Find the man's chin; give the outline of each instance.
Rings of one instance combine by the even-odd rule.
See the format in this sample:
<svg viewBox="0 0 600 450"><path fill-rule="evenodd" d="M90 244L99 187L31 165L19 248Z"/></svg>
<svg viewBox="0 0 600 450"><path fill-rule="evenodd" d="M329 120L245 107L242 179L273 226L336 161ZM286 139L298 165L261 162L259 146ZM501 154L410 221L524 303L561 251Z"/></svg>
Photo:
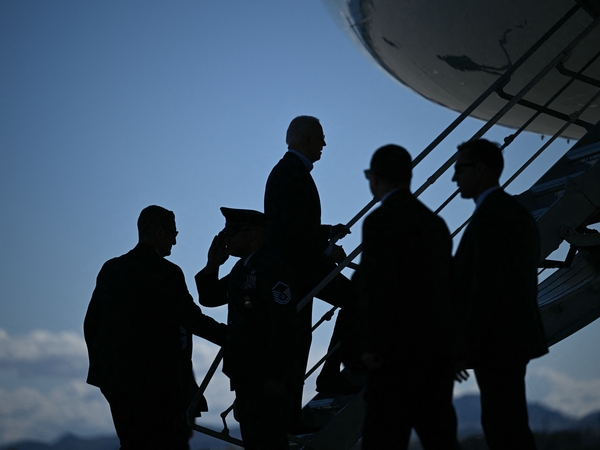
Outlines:
<svg viewBox="0 0 600 450"><path fill-rule="evenodd" d="M461 198L468 199L472 198L472 196L468 194L469 193L462 190L461 191L459 187L459 196L460 194Z"/></svg>

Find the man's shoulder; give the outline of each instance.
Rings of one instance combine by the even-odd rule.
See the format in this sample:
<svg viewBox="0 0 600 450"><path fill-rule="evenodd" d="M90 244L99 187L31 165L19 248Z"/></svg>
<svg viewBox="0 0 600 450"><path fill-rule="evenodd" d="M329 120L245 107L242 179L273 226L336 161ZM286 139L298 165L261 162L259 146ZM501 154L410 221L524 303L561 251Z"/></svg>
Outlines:
<svg viewBox="0 0 600 450"><path fill-rule="evenodd" d="M111 258L104 263L102 267L101 272L117 270L121 267L127 266L132 264L135 257L135 248L128 252L119 256Z"/></svg>
<svg viewBox="0 0 600 450"><path fill-rule="evenodd" d="M290 152L286 152L273 168L271 172L271 176L284 175L288 175L294 172L300 171L304 166L302 162L299 157Z"/></svg>
<svg viewBox="0 0 600 450"><path fill-rule="evenodd" d="M401 220L405 222L429 220L437 221L442 220L424 204L411 193L407 191L408 192L397 192L393 194L383 203L379 209L381 215L397 216Z"/></svg>
<svg viewBox="0 0 600 450"><path fill-rule="evenodd" d="M476 213L476 216L486 217L487 216L491 217L501 222L516 220L534 221L534 220L529 210L513 196L507 193L502 188L490 193L479 207Z"/></svg>
<svg viewBox="0 0 600 450"><path fill-rule="evenodd" d="M155 271L161 271L165 273L183 273L179 266L161 256L152 248L138 244L138 245L128 252L120 256L111 259L105 262L102 268L101 272L110 272L128 270L135 268L141 270L145 269Z"/></svg>
<svg viewBox="0 0 600 450"><path fill-rule="evenodd" d="M249 263L252 267L262 272L275 273L282 273L284 274L289 272L288 268L281 258L266 246L264 246L256 252L256 253Z"/></svg>

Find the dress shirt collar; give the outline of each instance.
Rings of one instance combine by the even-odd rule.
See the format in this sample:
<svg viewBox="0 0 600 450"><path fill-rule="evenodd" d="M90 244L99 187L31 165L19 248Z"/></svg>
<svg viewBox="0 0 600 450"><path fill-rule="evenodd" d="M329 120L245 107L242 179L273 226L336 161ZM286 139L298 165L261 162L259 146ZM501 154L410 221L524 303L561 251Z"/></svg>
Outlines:
<svg viewBox="0 0 600 450"><path fill-rule="evenodd" d="M313 167L314 167L313 163L305 156L301 153L296 150L290 149L287 151L290 152L298 156L306 167L309 172L312 171Z"/></svg>
<svg viewBox="0 0 600 450"><path fill-rule="evenodd" d="M477 197L476 202L475 210L477 210L490 193L491 193L501 188L498 186L494 186L484 191Z"/></svg>
<svg viewBox="0 0 600 450"><path fill-rule="evenodd" d="M380 200L380 203L383 204L387 198L388 198L393 194L399 190L400 189L396 188L389 191L385 194L384 194Z"/></svg>

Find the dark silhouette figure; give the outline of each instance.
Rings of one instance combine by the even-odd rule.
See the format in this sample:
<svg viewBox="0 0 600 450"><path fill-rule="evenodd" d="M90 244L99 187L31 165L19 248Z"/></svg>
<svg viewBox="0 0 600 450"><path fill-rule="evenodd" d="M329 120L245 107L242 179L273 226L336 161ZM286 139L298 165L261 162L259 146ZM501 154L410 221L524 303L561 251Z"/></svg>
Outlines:
<svg viewBox="0 0 600 450"><path fill-rule="evenodd" d="M158 206L149 206L142 211L138 220L139 244L126 254L108 261L102 267L85 317L84 331L90 362L87 382L100 388L109 403L116 431L120 441L122 450L187 449L191 431L186 422L186 410L197 388L193 375L191 358L193 333L219 345L226 340L226 327L203 314L188 292L181 269L163 257L170 255L177 234L174 213ZM206 402L200 408L207 411Z"/></svg>
<svg viewBox="0 0 600 450"><path fill-rule="evenodd" d="M294 275L300 301L346 257L342 247L329 243L329 239L338 234L344 235L348 232L344 225L321 225L321 208L319 194L310 172L315 162L319 160L323 149L326 145L322 128L318 119L310 116L299 116L292 120L287 131L286 140L288 151L272 170L267 180L264 201L264 210L269 220L267 231L268 247L286 263ZM326 361L317 380L317 390L321 392L348 392L356 389L340 374L341 352L336 352ZM316 296L324 301L343 308L356 302L356 296L349 279L339 274ZM299 356L305 368L310 348L312 301L299 313L302 317L302 349ZM339 314L329 348L342 339L347 330L344 321L343 314ZM301 396L300 390L297 400L300 406Z"/></svg>
<svg viewBox="0 0 600 450"><path fill-rule="evenodd" d="M482 412L482 424L487 444L492 449L536 449L535 443L528 422L525 389L526 366L531 358L539 357L548 351L537 303L537 272L540 245L537 225L528 210L499 187L499 178L503 169L503 157L498 145L483 139L460 144L453 179L457 184L462 197L476 201L476 209L464 233L454 258L459 314L458 321L463 362L459 368L459 376L466 367L473 368L480 391Z"/></svg>
<svg viewBox="0 0 600 450"><path fill-rule="evenodd" d="M365 173L369 181L371 192L382 204L366 218L363 225L363 251L359 270L360 298L365 324L363 360L370 369L364 398L366 403L363 442L363 449L408 448L411 430L415 429L425 450L458 448L456 415L452 404L454 365L454 322L451 292L451 260L452 240L444 222L410 193L411 157L405 149L396 145L388 145L377 149L372 158L370 168Z"/></svg>
<svg viewBox="0 0 600 450"><path fill-rule="evenodd" d="M226 228L214 238L209 250L207 265L195 277L201 305L212 307L228 304L228 339L225 349L223 371L231 379L231 386L236 395L235 410L240 427L245 449L270 450L288 449L287 431L292 411L292 395L303 384L298 364L296 344L299 333L299 321L292 292L290 271L281 260L266 248L266 219L263 213L251 210L220 208L226 219ZM228 275L219 280L219 267L227 260L229 255L241 258Z"/></svg>

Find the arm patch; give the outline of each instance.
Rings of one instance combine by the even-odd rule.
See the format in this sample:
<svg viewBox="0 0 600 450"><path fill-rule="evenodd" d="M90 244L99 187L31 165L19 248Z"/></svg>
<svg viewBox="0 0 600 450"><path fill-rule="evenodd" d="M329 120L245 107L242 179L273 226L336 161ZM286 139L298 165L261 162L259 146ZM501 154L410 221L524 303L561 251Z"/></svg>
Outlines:
<svg viewBox="0 0 600 450"><path fill-rule="evenodd" d="M274 301L279 304L284 305L290 302L291 298L291 290L289 286L279 281L272 289L273 297Z"/></svg>

